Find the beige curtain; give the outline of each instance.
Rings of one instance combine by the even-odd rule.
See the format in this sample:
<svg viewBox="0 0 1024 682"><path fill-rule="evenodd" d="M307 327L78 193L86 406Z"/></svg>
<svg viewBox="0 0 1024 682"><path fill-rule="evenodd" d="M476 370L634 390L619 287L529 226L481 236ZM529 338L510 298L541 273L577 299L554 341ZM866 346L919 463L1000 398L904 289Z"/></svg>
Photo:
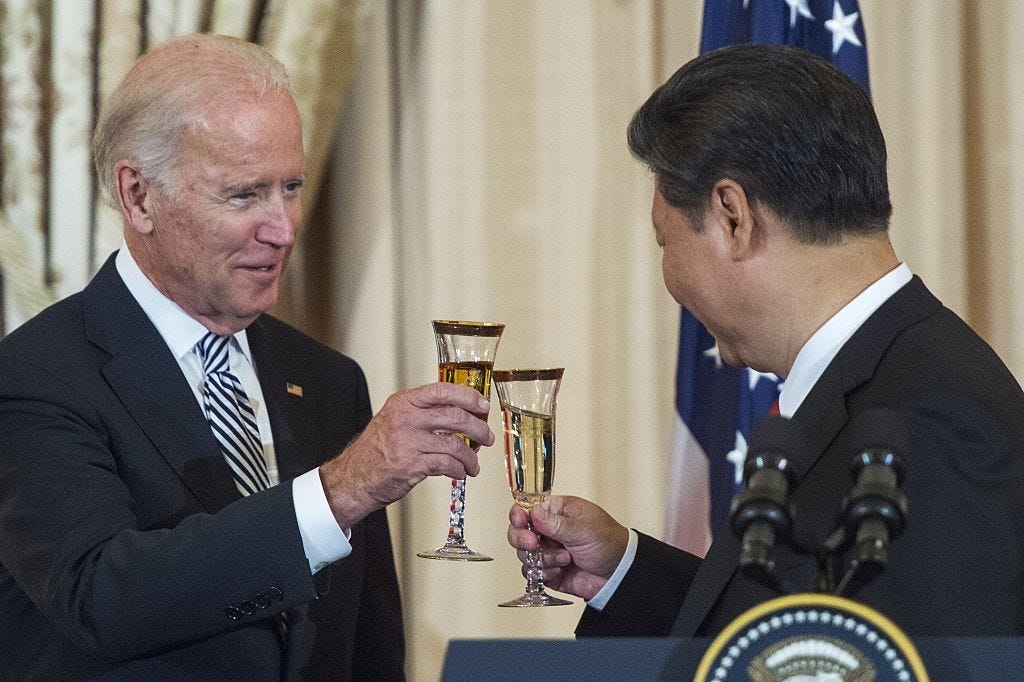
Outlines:
<svg viewBox="0 0 1024 682"><path fill-rule="evenodd" d="M502 366L557 365L567 367L559 404L557 491L592 497L629 525L659 535L671 428L678 311L660 283L660 259L649 221L650 180L625 150L624 129L632 112L658 83L697 52L702 3L692 0L413 0L282 2L39 2L0 0L2 51L0 246L5 324L8 331L46 304L79 288L120 238L117 220L80 189L92 185L86 143L92 122L91 55L98 54L101 90L108 90L141 48L178 33L205 29L258 38L291 68L305 123L313 182L306 197L308 221L278 313L358 360L367 371L375 406L397 389L434 380L436 364L429 320L441 316L506 322L497 363ZM914 270L996 347L1019 378L1024 376L1024 323L1016 263L1021 256L1024 171L1024 51L1014 29L1024 24L1024 8L1015 1L910 3L861 0L876 107L889 143L894 242ZM419 559L414 553L441 544L447 521L448 481L428 481L390 510L406 608L410 679L438 679L447 642L452 638L569 637L582 606L508 611L495 606L524 585L504 536L508 506L500 447L482 450L482 474L468 483L466 539L496 561L465 565Z"/></svg>
<svg viewBox="0 0 1024 682"><path fill-rule="evenodd" d="M600 499L611 512L655 534L660 533L665 455L669 443L678 309L661 284L660 258L649 221L650 182L645 170L633 162L623 142L626 121L657 80L655 7L649 2L466 2L362 6L357 73L342 116L324 201L307 237L330 235L331 282L321 334L358 359L370 376L371 396L378 404L395 388L429 382L436 378L436 358L430 322L433 317L493 320L507 324L496 358L499 366L565 366L560 396L556 490ZM524 583L514 553L504 540L510 499L499 446L481 451L481 476L468 481L466 536L470 545L496 558L492 563L458 563L424 560L415 553L441 544L447 528L449 485L446 480L428 480L392 509L409 637L409 674L416 680L438 679L447 641L458 637L570 637L583 605L546 609L498 609L497 604L521 593ZM501 429L492 410L491 429Z"/></svg>

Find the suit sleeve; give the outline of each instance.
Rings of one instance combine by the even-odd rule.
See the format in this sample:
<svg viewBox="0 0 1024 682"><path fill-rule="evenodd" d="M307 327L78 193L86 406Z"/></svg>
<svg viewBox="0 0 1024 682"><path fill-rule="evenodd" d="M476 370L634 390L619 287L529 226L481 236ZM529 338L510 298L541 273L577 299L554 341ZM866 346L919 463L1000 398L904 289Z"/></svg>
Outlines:
<svg viewBox="0 0 1024 682"><path fill-rule="evenodd" d="M289 484L235 501L216 513L182 513L182 508L198 508L184 488L167 489L169 470L151 471L159 466L154 455L137 467L131 457L115 457L116 427L104 422L103 412L60 377L26 362L3 358L0 367L0 562L48 620L77 646L99 658L114 661L139 657L248 625L316 597L294 518ZM141 507L172 510L165 522L143 527L139 515ZM252 519L262 519L260 532L252 532ZM230 616L229 607L243 605Z"/></svg>
<svg viewBox="0 0 1024 682"><path fill-rule="evenodd" d="M638 532L637 552L633 564L604 609L600 612L587 606L576 628L576 636L668 636L701 560L697 557Z"/></svg>

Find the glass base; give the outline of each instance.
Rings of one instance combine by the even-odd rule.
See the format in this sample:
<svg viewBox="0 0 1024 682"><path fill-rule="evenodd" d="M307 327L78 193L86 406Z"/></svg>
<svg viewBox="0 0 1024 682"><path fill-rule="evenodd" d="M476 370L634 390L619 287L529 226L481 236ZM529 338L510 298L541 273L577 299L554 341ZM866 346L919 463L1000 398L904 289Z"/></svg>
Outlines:
<svg viewBox="0 0 1024 682"><path fill-rule="evenodd" d="M464 545L445 545L434 550L416 553L418 557L431 559L461 561L493 561L492 557L473 550Z"/></svg>
<svg viewBox="0 0 1024 682"><path fill-rule="evenodd" d="M569 605L574 602L554 597L544 592L538 593L524 594L516 599L499 604L498 607L537 607L550 606Z"/></svg>

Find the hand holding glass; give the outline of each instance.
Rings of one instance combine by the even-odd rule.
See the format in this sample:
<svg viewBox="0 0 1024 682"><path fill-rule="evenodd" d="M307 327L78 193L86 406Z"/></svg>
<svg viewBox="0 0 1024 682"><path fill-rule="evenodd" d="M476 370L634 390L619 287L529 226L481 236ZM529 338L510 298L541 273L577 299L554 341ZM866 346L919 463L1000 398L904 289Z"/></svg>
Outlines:
<svg viewBox="0 0 1024 682"><path fill-rule="evenodd" d="M555 466L555 410L556 398L564 368L548 369L527 369L496 371L492 377L501 407L504 431L505 455L509 486L516 504L527 510L544 500L551 492ZM547 595L544 589L541 555L539 551L527 553L527 585L525 594L513 600L498 605L504 607L524 607L566 605L572 602Z"/></svg>
<svg viewBox="0 0 1024 682"><path fill-rule="evenodd" d="M494 357L504 328L504 324L443 320L433 320L433 324L439 364L439 381L467 385L478 391L489 400L491 379ZM466 545L464 534L465 498L465 480L453 480L452 485L448 535L444 545L434 550L417 553L420 558L468 561L489 561L493 558L473 550ZM477 443L466 439L467 443L474 448L478 447Z"/></svg>

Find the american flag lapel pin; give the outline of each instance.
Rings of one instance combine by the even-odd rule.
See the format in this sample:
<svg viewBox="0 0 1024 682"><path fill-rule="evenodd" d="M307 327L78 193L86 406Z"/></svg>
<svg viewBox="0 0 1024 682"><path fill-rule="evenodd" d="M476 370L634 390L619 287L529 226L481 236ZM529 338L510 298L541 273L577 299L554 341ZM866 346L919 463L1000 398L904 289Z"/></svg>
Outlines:
<svg viewBox="0 0 1024 682"><path fill-rule="evenodd" d="M303 390L302 386L288 382L286 384L286 389L287 393L299 397L303 397Z"/></svg>

